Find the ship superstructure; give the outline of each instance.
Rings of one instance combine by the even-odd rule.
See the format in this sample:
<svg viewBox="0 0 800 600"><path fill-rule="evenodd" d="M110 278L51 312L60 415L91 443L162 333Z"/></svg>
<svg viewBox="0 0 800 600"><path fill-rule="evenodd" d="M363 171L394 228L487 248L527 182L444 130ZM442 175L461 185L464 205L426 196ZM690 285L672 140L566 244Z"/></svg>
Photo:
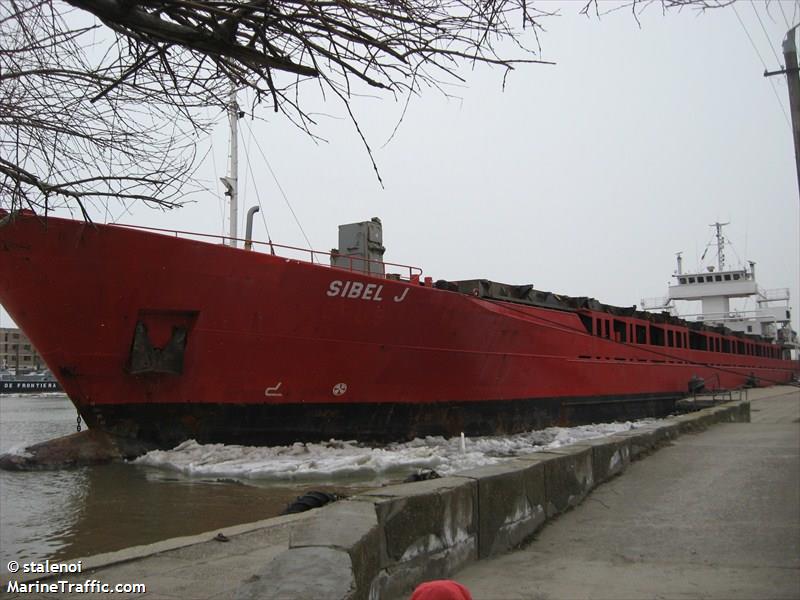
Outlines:
<svg viewBox="0 0 800 600"><path fill-rule="evenodd" d="M710 246L716 250L716 263L688 271L683 268L682 253L677 253L677 267L672 276L674 282L668 287L668 296L641 300L644 311L665 311L675 316L679 314L676 301L685 301L700 305L700 312L681 312L680 317L690 322L701 322L707 325L723 327L729 330L767 339L781 347L787 357L796 355L798 344L797 334L791 326L790 292L788 288L771 289L765 290L758 285L756 278L756 263L749 260L747 266L731 267L726 259L726 248L730 243L723 234L723 229L728 223L717 222L711 225L715 230L714 243ZM735 306L732 300L747 299L750 307Z"/></svg>

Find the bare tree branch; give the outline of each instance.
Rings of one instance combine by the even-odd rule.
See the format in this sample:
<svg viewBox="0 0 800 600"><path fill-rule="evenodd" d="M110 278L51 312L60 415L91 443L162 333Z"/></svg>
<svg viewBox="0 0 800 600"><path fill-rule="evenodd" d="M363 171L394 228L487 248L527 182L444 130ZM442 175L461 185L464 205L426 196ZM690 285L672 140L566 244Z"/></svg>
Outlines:
<svg viewBox="0 0 800 600"><path fill-rule="evenodd" d="M54 198L76 203L84 210L83 201L112 199L143 201L168 208L182 202L182 194L191 191L190 174L194 157L194 137L206 124L194 114L188 121L181 114L174 99L164 95L164 84L144 72L142 60L131 63L138 67L131 72L127 56L120 54L119 39L109 38L118 49L97 57L90 38L98 32L98 26L70 26L65 19L72 8L46 0L12 0L0 4L0 181L0 199L10 208L24 207L50 209Z"/></svg>
<svg viewBox="0 0 800 600"><path fill-rule="evenodd" d="M367 88L406 99L428 87L444 91L447 84L465 81L464 69L482 64L505 69L504 77L518 65L544 62L523 42L530 36L538 49L540 21L553 13L535 7L534 0L1 0L0 13L0 201L9 206L48 209L55 198L78 203L94 200L142 201L166 208L180 204L191 190L197 137L211 125L202 116L209 107L225 108L230 85L249 90L254 104L273 109L313 136L314 117L305 109L299 88L308 80L316 81L325 98L342 103L378 172L370 147L350 102ZM729 3L725 0L659 0L662 7L694 6L705 9ZM613 3L634 9L653 3L647 0ZM601 13L597 0L588 0L582 11Z"/></svg>

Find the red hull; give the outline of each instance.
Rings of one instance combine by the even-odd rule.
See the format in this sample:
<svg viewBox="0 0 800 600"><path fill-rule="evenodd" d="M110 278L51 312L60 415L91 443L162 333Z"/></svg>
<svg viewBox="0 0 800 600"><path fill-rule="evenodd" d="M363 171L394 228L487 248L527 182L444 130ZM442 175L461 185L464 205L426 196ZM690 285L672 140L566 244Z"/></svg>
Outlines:
<svg viewBox="0 0 800 600"><path fill-rule="evenodd" d="M421 433L456 434L468 422L498 433L571 417L571 406L594 399L643 400L642 405L685 394L689 380L696 375L725 388L741 386L751 374L763 382L788 382L797 372L797 363L779 358L623 343L588 333L584 322L610 316L586 310L573 312L498 302L409 282L379 278L306 262L118 226L97 226L74 221L21 214L0 228L0 301L28 335L89 425L165 445L190 436L210 441L270 443L284 437L405 437ZM157 348L168 347L176 327L186 335L176 373L136 368L134 340L138 322L146 326L145 340ZM526 407L513 419L491 414L492 405L513 411L515 401ZM630 326L647 322L631 317L618 319ZM761 343L764 354L773 354L776 347ZM534 419L538 400L547 409ZM687 327L671 326L676 336Z"/></svg>

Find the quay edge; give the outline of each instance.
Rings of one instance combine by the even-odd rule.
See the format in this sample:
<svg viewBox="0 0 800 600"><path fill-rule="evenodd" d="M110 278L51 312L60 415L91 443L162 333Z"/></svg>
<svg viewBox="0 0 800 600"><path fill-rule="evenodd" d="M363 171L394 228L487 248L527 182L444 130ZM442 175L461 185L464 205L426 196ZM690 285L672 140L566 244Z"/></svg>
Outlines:
<svg viewBox="0 0 800 600"><path fill-rule="evenodd" d="M378 488L290 519L282 518L224 530L232 542L224 545L212 540L217 531L188 539L183 546L165 549L164 543L154 545L149 555L145 547L132 556L117 553L105 562L88 559L92 576L108 582L137 573L139 581L148 581L148 591L160 593L191 583L176 574L175 568L189 569L204 584L185 590L213 597L225 589L236 598L271 598L304 597L350 599L404 598L420 580L448 577L478 559L499 555L523 544L550 519L578 505L597 485L624 472L631 460L640 459L679 436L703 430L716 423L750 421L750 402L739 401L668 419L662 423L576 444L552 451L467 471L442 479ZM206 568L202 561L187 567L188 556L206 558L216 556L225 563L233 561L237 566L214 584L198 572ZM244 551L237 544L247 545L250 550Z"/></svg>

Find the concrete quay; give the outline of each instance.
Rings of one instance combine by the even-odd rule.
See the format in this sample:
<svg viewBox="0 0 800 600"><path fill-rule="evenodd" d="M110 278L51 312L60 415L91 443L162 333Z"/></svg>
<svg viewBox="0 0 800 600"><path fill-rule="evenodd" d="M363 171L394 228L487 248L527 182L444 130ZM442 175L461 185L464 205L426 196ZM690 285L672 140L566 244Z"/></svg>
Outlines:
<svg viewBox="0 0 800 600"><path fill-rule="evenodd" d="M145 583L147 594L114 593L116 598L158 598L391 599L407 598L416 583L451 576L471 587L476 599L504 599L685 597L800 598L800 391L795 387L750 390L750 399L675 417L654 425L430 481L381 487L307 513L224 529L225 541L215 541L218 531L84 559L82 574L38 579L45 583L96 580L106 584ZM0 574L4 593L10 581L33 584L38 578L4 573ZM8 598L48 598L54 594L10 592ZM57 597L95 597L100 595L59 593Z"/></svg>
<svg viewBox="0 0 800 600"><path fill-rule="evenodd" d="M511 600L668 598L673 599L800 599L800 390L780 389L751 391L751 423L722 423L701 433L682 436L643 461L632 463L625 474L602 485L580 506L549 524L523 549L468 566L453 576L478 598Z"/></svg>

